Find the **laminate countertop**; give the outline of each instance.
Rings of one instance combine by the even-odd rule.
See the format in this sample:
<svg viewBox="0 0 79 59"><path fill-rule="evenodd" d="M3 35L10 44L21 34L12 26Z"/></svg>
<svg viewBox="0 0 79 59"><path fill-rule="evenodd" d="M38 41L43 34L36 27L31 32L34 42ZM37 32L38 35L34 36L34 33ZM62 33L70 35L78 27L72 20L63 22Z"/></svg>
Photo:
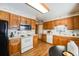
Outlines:
<svg viewBox="0 0 79 59"><path fill-rule="evenodd" d="M52 36L57 36L68 37L75 38L79 38L79 36L75 36L63 35L54 35Z"/></svg>

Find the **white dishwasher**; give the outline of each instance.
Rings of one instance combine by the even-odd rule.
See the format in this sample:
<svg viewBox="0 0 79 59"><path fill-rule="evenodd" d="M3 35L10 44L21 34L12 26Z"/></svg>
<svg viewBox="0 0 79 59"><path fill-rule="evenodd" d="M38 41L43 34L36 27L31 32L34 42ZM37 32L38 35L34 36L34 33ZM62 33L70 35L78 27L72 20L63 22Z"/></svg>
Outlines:
<svg viewBox="0 0 79 59"><path fill-rule="evenodd" d="M33 37L31 36L27 37L23 37L21 40L21 53L23 53L28 50L32 48L33 48Z"/></svg>
<svg viewBox="0 0 79 59"><path fill-rule="evenodd" d="M53 36L49 34L47 34L47 42L49 43L53 43Z"/></svg>

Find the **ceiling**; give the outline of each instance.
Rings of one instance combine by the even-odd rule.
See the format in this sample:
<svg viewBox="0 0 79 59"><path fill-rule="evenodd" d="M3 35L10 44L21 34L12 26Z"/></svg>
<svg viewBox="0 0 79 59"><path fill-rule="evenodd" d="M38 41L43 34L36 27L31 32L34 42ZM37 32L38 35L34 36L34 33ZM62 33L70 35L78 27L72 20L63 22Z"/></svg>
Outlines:
<svg viewBox="0 0 79 59"><path fill-rule="evenodd" d="M49 12L42 14L44 13L41 13L27 4L23 3L0 3L0 9L12 12L16 14L24 16L35 19L42 21L56 20L54 19L58 18L71 15L75 14L79 14L79 4L77 3L46 3L48 4Z"/></svg>
<svg viewBox="0 0 79 59"><path fill-rule="evenodd" d="M50 11L44 14L38 15L37 14L37 19L40 20L47 21L51 20L55 20L57 18L68 16L76 14L79 14L79 4L73 3L48 3L49 10Z"/></svg>

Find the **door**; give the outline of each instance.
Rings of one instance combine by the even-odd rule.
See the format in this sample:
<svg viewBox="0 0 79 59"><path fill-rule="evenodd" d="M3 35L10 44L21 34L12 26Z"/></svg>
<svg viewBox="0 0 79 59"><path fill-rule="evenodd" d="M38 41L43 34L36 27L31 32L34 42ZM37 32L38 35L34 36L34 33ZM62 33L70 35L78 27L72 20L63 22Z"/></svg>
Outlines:
<svg viewBox="0 0 79 59"><path fill-rule="evenodd" d="M9 55L8 50L8 22L6 21L1 21L0 19L0 56L5 56Z"/></svg>

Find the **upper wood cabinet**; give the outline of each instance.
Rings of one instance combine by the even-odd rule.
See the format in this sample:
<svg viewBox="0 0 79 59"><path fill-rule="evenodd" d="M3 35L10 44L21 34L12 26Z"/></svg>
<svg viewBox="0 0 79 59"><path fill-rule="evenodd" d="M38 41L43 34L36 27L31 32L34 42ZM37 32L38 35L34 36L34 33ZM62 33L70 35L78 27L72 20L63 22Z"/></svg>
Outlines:
<svg viewBox="0 0 79 59"><path fill-rule="evenodd" d="M10 28L15 27L19 27L20 23L20 16L14 15L15 14L10 14L10 18L9 25Z"/></svg>
<svg viewBox="0 0 79 59"><path fill-rule="evenodd" d="M70 30L73 30L74 28L74 20L71 16L70 18L66 18L53 21L55 22L55 26L64 25Z"/></svg>
<svg viewBox="0 0 79 59"><path fill-rule="evenodd" d="M63 20L59 20L61 19L53 21L55 24L55 26L62 25L63 24Z"/></svg>
<svg viewBox="0 0 79 59"><path fill-rule="evenodd" d="M1 20L5 20L9 21L9 13L8 12L0 11L0 18Z"/></svg>
<svg viewBox="0 0 79 59"><path fill-rule="evenodd" d="M26 20L26 24L29 24L30 26L31 22L31 21L28 17Z"/></svg>
<svg viewBox="0 0 79 59"><path fill-rule="evenodd" d="M46 21L45 23L44 21L43 25L43 29L47 29L47 25L48 26Z"/></svg>
<svg viewBox="0 0 79 59"><path fill-rule="evenodd" d="M47 21L49 22L44 22L43 25L43 29L53 29L54 27L54 22L52 21Z"/></svg>
<svg viewBox="0 0 79 59"><path fill-rule="evenodd" d="M49 29L53 29L53 23L54 22L50 21L46 24L48 25L47 28Z"/></svg>
<svg viewBox="0 0 79 59"><path fill-rule="evenodd" d="M73 17L69 17L71 18L66 18L64 19L64 23L67 27L69 30L73 30L74 28L74 21Z"/></svg>
<svg viewBox="0 0 79 59"><path fill-rule="evenodd" d="M74 29L79 29L79 16L74 16Z"/></svg>
<svg viewBox="0 0 79 59"><path fill-rule="evenodd" d="M31 25L31 19L30 18L22 17L21 18L21 24L27 24Z"/></svg>
<svg viewBox="0 0 79 59"><path fill-rule="evenodd" d="M28 22L26 20L28 19L24 17L21 17L21 21L20 24L26 24Z"/></svg>
<svg viewBox="0 0 79 59"><path fill-rule="evenodd" d="M32 19L31 18L31 23L32 29L36 29L36 21Z"/></svg>
<svg viewBox="0 0 79 59"><path fill-rule="evenodd" d="M21 18L21 24L28 24L32 26L32 29L36 29L36 21L33 19L22 17Z"/></svg>

